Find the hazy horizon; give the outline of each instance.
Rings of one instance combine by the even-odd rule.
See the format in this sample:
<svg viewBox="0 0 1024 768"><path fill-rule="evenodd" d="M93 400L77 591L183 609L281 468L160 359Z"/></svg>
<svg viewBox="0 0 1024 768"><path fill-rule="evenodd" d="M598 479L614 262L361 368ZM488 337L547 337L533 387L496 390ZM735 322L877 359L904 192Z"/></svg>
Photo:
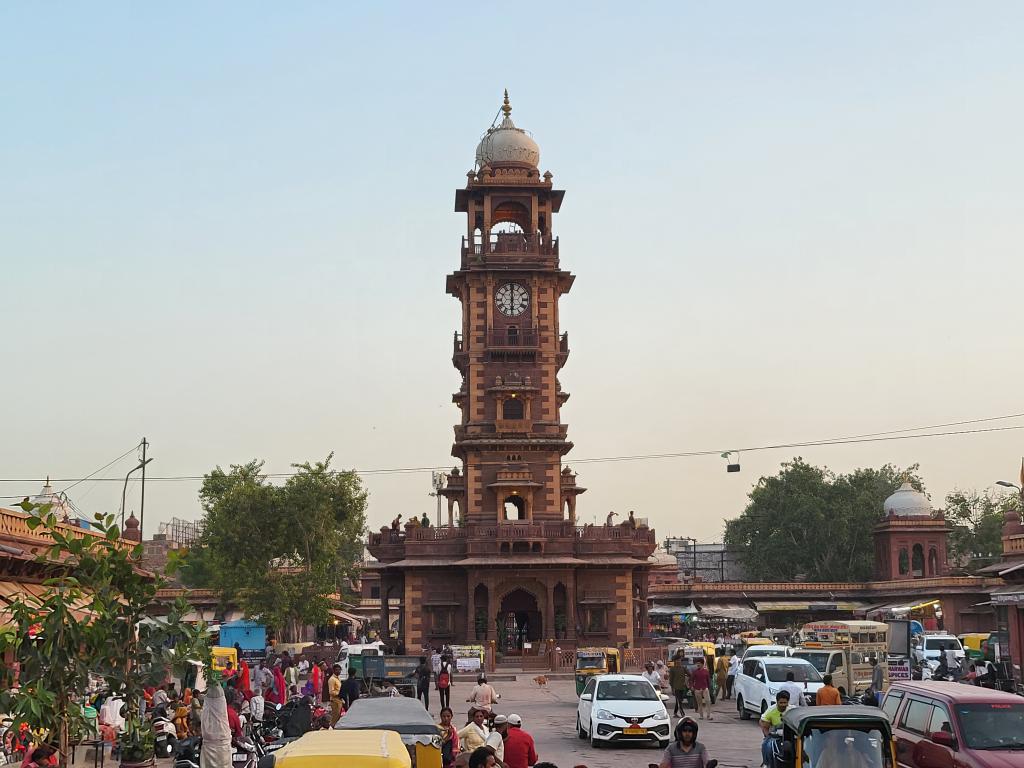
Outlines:
<svg viewBox="0 0 1024 768"><path fill-rule="evenodd" d="M261 457L270 473L335 452L335 467L367 469L449 466L459 377L449 358L461 308L444 290L444 276L457 267L464 220L452 203L507 86L516 124L531 131L565 201L554 221L563 266L578 276L560 311L573 350L560 378L571 397L561 413L575 447L565 461L579 473L581 522L633 509L660 534L719 540L724 519L740 513L751 485L794 456L837 470L917 463L936 507L953 487L987 489L998 479L1017 480L1024 444L1022 430L742 453L739 474L727 474L720 456L576 464L578 459L734 449L816 440L1024 413L1020 348L1024 171L1020 3L823 6L814 3L644 6L521 4L513 19L506 9L395 4L361 8L305 3L284 7L219 4L0 7L0 80L8 112L0 130L0 235L5 413L0 479L81 478L148 437L152 476L191 476ZM395 516L434 511L428 472L366 475L371 530ZM146 483L146 535L163 519L199 517L198 481ZM119 508L121 482L84 482L68 493L86 515ZM40 491L34 482L0 483L0 507ZM133 463L130 455L101 475L121 478ZM1021 417L948 431L1024 425ZM132 483L127 508L139 509L139 483Z"/></svg>

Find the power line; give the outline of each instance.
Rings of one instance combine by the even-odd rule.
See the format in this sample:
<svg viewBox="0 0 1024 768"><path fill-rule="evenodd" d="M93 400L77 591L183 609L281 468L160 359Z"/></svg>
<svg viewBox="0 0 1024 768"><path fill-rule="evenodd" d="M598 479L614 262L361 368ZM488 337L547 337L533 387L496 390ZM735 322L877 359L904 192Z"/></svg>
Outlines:
<svg viewBox="0 0 1024 768"><path fill-rule="evenodd" d="M137 450L142 443L135 445L127 451L95 471L89 475L74 482L70 485L62 489L61 493L66 493L66 492L80 483L90 479L95 475L101 472L127 456L133 451Z"/></svg>
<svg viewBox="0 0 1024 768"><path fill-rule="evenodd" d="M731 452L746 453L794 448L879 442L1023 430L1024 425L1019 425L909 434L942 427L982 423L1024 417L1024 413L919 427L826 439L729 448ZM674 458L688 458L719 455L726 449L719 449L583 458L572 460L571 464L607 463L629 461L645 461ZM441 465L354 470L357 474L366 476L393 474L406 474L445 470L449 465ZM206 475L180 475L146 478L155 482L194 482L203 480ZM285 479L296 476L298 472L264 473L266 479ZM123 478L97 478L91 477L73 481L77 484L87 479L97 482L122 482ZM505 460L472 464L468 468L506 464ZM516 464L546 466L546 462L517 461ZM0 479L0 482L36 482L31 479ZM72 482L72 480L57 480L56 482Z"/></svg>

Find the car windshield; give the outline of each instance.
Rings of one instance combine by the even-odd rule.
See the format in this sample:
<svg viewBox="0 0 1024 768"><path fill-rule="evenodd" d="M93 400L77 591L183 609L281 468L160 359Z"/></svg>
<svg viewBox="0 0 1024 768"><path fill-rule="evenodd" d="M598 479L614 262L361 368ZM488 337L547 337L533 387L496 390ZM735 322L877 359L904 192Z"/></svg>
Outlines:
<svg viewBox="0 0 1024 768"><path fill-rule="evenodd" d="M969 748L983 750L1024 749L1024 703L992 703L982 704L961 705L956 707L964 738Z"/></svg>
<svg viewBox="0 0 1024 768"><path fill-rule="evenodd" d="M886 740L878 729L812 728L803 740L803 752L807 761L803 764L809 768L833 768L837 766L863 766L867 768L891 768L891 762L885 759L884 747Z"/></svg>
<svg viewBox="0 0 1024 768"><path fill-rule="evenodd" d="M825 673L829 659L829 653L809 652L801 652L799 651L794 654L796 658L804 659L812 664L819 673Z"/></svg>
<svg viewBox="0 0 1024 768"><path fill-rule="evenodd" d="M581 657L577 659L576 669L580 670L605 669L605 662L604 657Z"/></svg>
<svg viewBox="0 0 1024 768"><path fill-rule="evenodd" d="M784 682L787 678L787 674L793 672L795 682L821 682L822 678L817 669L812 665L808 663L782 663L778 664L766 664L768 679L772 682Z"/></svg>
<svg viewBox="0 0 1024 768"><path fill-rule="evenodd" d="M621 680L619 681L607 681L600 684L597 694L597 699L603 701L641 701L658 700L658 695L651 684L647 681Z"/></svg>
<svg viewBox="0 0 1024 768"><path fill-rule="evenodd" d="M959 641L955 638L926 638L925 643L926 650L933 651L945 651L949 650L960 651L962 647Z"/></svg>

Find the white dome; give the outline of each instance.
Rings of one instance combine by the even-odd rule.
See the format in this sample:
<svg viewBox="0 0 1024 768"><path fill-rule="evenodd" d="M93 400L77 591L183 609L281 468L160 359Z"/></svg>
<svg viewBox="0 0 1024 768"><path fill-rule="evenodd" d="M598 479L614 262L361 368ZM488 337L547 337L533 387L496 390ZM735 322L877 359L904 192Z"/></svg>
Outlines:
<svg viewBox="0 0 1024 768"><path fill-rule="evenodd" d="M500 124L489 129L478 145L476 152L476 163L478 167L488 166L493 167L505 165L527 166L533 168L538 168L540 157L539 146L527 132L515 126L510 117L511 109L506 91L502 110L505 116Z"/></svg>
<svg viewBox="0 0 1024 768"><path fill-rule="evenodd" d="M904 482L897 491L885 500L883 508L886 515L893 514L899 516L931 516L933 511L927 496L913 487L909 482Z"/></svg>

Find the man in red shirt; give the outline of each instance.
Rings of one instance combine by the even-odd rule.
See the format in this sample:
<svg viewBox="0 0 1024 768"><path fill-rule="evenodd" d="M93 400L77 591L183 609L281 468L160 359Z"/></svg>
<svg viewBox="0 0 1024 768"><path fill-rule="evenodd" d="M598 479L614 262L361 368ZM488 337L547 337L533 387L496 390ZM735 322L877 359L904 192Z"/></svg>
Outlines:
<svg viewBox="0 0 1024 768"><path fill-rule="evenodd" d="M705 668L704 657L699 657L695 663L695 668L690 677L690 686L694 693L697 711L700 719L704 719L705 711L709 720L713 719L711 713L710 690L710 672Z"/></svg>
<svg viewBox="0 0 1024 768"><path fill-rule="evenodd" d="M516 714L509 714L507 720L509 726L504 746L504 764L509 768L528 768L536 764L539 759L535 749L535 745L533 737L522 729L522 718Z"/></svg>

